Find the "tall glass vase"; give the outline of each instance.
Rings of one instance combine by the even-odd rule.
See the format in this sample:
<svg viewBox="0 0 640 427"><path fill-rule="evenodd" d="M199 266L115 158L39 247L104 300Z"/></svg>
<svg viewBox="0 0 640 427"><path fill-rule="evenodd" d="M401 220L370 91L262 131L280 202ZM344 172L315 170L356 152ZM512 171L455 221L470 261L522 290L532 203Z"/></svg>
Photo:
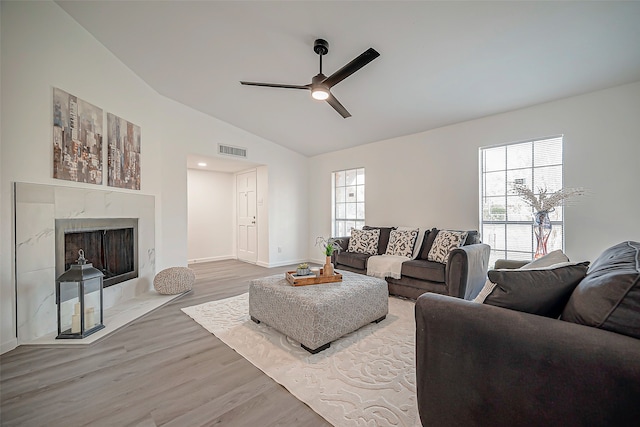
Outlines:
<svg viewBox="0 0 640 427"><path fill-rule="evenodd" d="M534 259L537 259L547 254L547 244L549 237L551 233L552 226L549 217L549 211L542 211L534 213L534 232L536 239L536 250L534 255Z"/></svg>

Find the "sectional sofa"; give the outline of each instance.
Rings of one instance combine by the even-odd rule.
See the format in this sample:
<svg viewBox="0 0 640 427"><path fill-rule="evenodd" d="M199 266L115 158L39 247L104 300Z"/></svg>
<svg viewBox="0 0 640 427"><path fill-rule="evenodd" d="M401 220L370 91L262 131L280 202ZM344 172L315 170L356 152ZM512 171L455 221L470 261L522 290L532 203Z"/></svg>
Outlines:
<svg viewBox="0 0 640 427"><path fill-rule="evenodd" d="M478 231L468 231L466 238L461 246L454 249L449 252L445 262L429 261L429 254L440 230L433 228L425 232L421 241L415 243L418 247L412 250L413 257L402 264L401 278L386 277L390 294L412 299L416 299L425 292L430 292L447 295L459 298L469 298L471 290L477 288L478 284L482 285L486 278L490 249L489 245L481 244ZM392 231L397 227L377 227L365 226L362 230L380 230L376 254L349 251L350 236L339 237L340 252L333 254L333 261L335 268L363 274L367 274L367 264L370 257L374 255L382 255L386 253Z"/></svg>

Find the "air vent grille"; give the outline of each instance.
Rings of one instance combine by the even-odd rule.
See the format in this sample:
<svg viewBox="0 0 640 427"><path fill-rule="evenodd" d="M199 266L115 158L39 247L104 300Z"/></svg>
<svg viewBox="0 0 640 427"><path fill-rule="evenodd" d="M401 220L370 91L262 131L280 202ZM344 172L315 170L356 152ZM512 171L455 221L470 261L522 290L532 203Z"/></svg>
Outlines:
<svg viewBox="0 0 640 427"><path fill-rule="evenodd" d="M219 154L245 158L247 157L247 149L238 147L230 146L226 145L218 144L218 150Z"/></svg>

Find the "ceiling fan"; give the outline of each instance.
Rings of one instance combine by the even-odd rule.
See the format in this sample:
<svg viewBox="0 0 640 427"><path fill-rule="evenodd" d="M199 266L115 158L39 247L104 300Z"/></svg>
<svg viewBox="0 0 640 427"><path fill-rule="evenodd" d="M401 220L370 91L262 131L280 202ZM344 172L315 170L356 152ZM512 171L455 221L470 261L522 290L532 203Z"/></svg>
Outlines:
<svg viewBox="0 0 640 427"><path fill-rule="evenodd" d="M260 86L280 88L299 89L305 89L310 90L313 98L317 100L325 100L344 118L351 117L351 115L341 103L331 94L330 89L381 55L375 49L370 48L337 71L328 77L322 73L322 56L328 53L329 43L323 39L317 39L314 43L314 52L320 56L320 72L312 78L312 83L305 85L292 85L269 83L264 83L241 81L242 85Z"/></svg>

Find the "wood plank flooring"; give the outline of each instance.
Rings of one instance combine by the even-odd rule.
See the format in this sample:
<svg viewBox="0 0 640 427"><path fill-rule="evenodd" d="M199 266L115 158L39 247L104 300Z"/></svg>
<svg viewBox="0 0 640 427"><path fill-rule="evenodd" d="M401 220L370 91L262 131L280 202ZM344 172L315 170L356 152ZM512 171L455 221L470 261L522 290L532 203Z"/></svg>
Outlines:
<svg viewBox="0 0 640 427"><path fill-rule="evenodd" d="M101 341L85 348L49 348L22 346L0 356L0 421L2 426L131 426L143 427L164 426L326 426L330 424L222 342L181 312L181 308L246 293L251 279L284 272L293 266L268 269L232 260L190 265L197 274L193 291L135 321Z"/></svg>

